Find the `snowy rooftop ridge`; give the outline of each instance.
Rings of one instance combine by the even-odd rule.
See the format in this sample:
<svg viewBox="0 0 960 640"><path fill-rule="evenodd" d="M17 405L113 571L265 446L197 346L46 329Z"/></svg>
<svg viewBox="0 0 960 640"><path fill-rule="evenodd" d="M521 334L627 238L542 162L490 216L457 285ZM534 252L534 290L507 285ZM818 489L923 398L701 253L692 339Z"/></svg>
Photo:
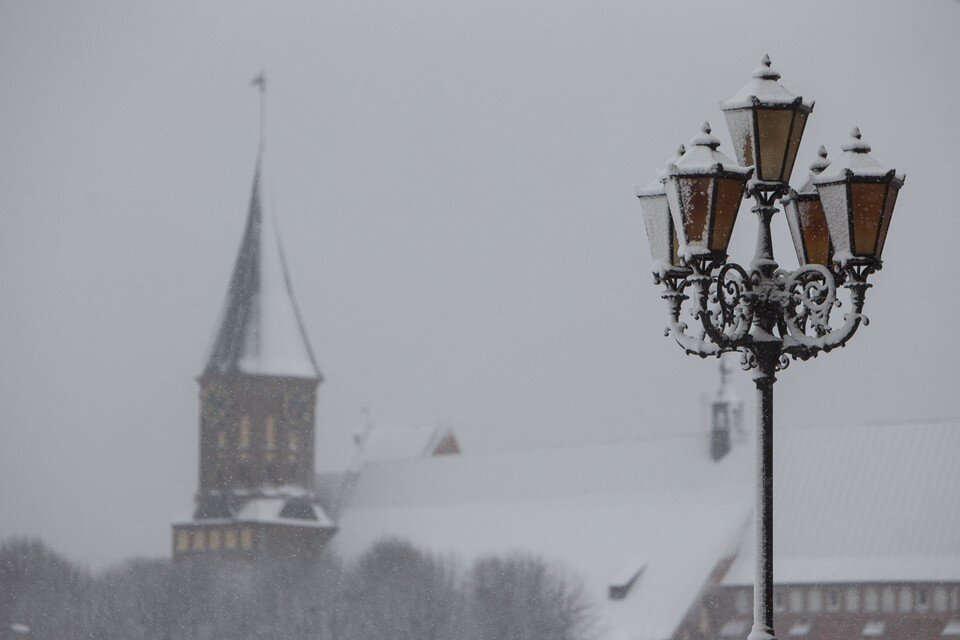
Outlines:
<svg viewBox="0 0 960 640"><path fill-rule="evenodd" d="M260 145L246 226L233 271L219 327L203 374L237 373L322 379L309 343L294 296L275 216L264 186L264 147Z"/></svg>

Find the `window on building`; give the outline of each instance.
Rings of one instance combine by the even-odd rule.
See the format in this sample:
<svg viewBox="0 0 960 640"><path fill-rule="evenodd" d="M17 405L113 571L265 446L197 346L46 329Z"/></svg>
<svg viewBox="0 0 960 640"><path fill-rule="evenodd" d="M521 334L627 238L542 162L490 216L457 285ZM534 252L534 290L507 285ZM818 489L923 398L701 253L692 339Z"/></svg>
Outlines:
<svg viewBox="0 0 960 640"><path fill-rule="evenodd" d="M809 588L808 597L808 611L816 613L822 611L822 593L820 589L816 587Z"/></svg>
<svg viewBox="0 0 960 640"><path fill-rule="evenodd" d="M948 608L948 599L947 590L943 587L935 587L933 591L933 607L936 612L946 612Z"/></svg>
<svg viewBox="0 0 960 640"><path fill-rule="evenodd" d="M249 416L243 416L240 422L238 444L239 448L248 448L250 445L250 438L251 428Z"/></svg>
<svg viewBox="0 0 960 640"><path fill-rule="evenodd" d="M885 587L882 592L881 601L881 610L885 613L896 612L896 590L892 587Z"/></svg>
<svg viewBox="0 0 960 640"><path fill-rule="evenodd" d="M915 595L915 607L918 612L926 612L930 610L931 604L930 592L928 588L924 587L917 587Z"/></svg>
<svg viewBox="0 0 960 640"><path fill-rule="evenodd" d="M177 551L185 551L189 548L190 542L190 535L188 531L178 531L177 536L176 547Z"/></svg>
<svg viewBox="0 0 960 640"><path fill-rule="evenodd" d="M851 612L858 612L860 609L860 592L858 588L852 586L847 588L846 593L846 611Z"/></svg>
<svg viewBox="0 0 960 640"><path fill-rule="evenodd" d="M276 446L276 429L274 419L271 415L266 418L264 434L265 436L265 445L266 449L274 449Z"/></svg>
<svg viewBox="0 0 960 640"><path fill-rule="evenodd" d="M913 587L905 586L900 589L898 602L899 606L899 611L903 613L910 613L913 609Z"/></svg>
<svg viewBox="0 0 960 640"><path fill-rule="evenodd" d="M791 612L798 613L803 612L804 609L803 604L803 589L795 587L790 590L789 595L789 608Z"/></svg>
<svg viewBox="0 0 960 640"><path fill-rule="evenodd" d="M784 589L775 589L774 594L774 610L778 612L782 612L786 609L785 600Z"/></svg>
<svg viewBox="0 0 960 640"><path fill-rule="evenodd" d="M235 529L227 529L224 533L224 547L227 549L236 549L238 544L237 533Z"/></svg>
<svg viewBox="0 0 960 640"><path fill-rule="evenodd" d="M298 451L298 434L294 432L288 433L288 447L290 451Z"/></svg>
<svg viewBox="0 0 960 640"><path fill-rule="evenodd" d="M841 591L837 588L832 588L827 591L827 611L834 612L840 611L841 607Z"/></svg>
<svg viewBox="0 0 960 640"><path fill-rule="evenodd" d="M206 546L206 538L205 531L199 530L194 532L193 539L193 550L198 551L203 551Z"/></svg>
<svg viewBox="0 0 960 640"><path fill-rule="evenodd" d="M216 550L220 549L221 543L221 533L219 529L214 529L209 532L208 541L208 548L211 550Z"/></svg>
<svg viewBox="0 0 960 640"><path fill-rule="evenodd" d="M741 589L736 592L735 601L735 608L738 614L746 614L750 612L751 604L751 599L749 591L745 589Z"/></svg>
<svg viewBox="0 0 960 640"><path fill-rule="evenodd" d="M243 550L248 550L253 548L253 531L248 528L243 528L240 533L240 545Z"/></svg>
<svg viewBox="0 0 960 640"><path fill-rule="evenodd" d="M877 589L873 588L867 588L864 592L864 611L868 613L876 613L879 609L879 595Z"/></svg>
<svg viewBox="0 0 960 640"><path fill-rule="evenodd" d="M218 448L223 449L226 447L227 440L225 431L220 429L217 433L217 444Z"/></svg>

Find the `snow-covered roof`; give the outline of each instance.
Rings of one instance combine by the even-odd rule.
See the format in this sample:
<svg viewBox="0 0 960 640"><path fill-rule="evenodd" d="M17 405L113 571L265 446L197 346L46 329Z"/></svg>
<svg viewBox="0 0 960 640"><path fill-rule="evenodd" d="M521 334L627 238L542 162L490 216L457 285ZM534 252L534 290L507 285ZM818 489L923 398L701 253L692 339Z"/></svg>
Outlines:
<svg viewBox="0 0 960 640"><path fill-rule="evenodd" d="M611 637L627 640L660 640L671 637L720 560L733 552L750 511L750 494L745 489L751 458L745 446L718 463L711 462L707 435L657 438L596 445L479 455L442 456L365 464L347 498L332 545L335 551L350 557L361 553L382 537L400 537L433 552L456 554L467 562L485 554L532 552L569 569L583 578L587 596L598 605L598 612ZM610 587L626 587L622 599L611 599ZM625 576L637 576L628 586Z"/></svg>
<svg viewBox="0 0 960 640"><path fill-rule="evenodd" d="M774 468L774 579L779 584L813 583L925 581L960 581L960 464L956 463L960 446L960 420L953 420L834 428L829 427L778 431L775 435ZM742 550L722 581L729 585L752 585L753 557L752 533L744 538Z"/></svg>
<svg viewBox="0 0 960 640"><path fill-rule="evenodd" d="M258 156L246 227L231 279L219 326L204 373L242 373L256 375L285 376L319 379L320 375L295 300L270 197L265 188L264 150L261 146Z"/></svg>
<svg viewBox="0 0 960 640"><path fill-rule="evenodd" d="M185 518L178 520L174 524L232 524L243 523L281 525L316 528L332 528L334 524L321 507L305 497L294 497L277 496L273 497L255 497L244 502L232 518L205 518L201 519Z"/></svg>
<svg viewBox="0 0 960 640"><path fill-rule="evenodd" d="M360 463L415 458L431 455L443 439L448 436L455 437L449 427L442 425L433 428L423 426L411 427L378 425L370 427L368 431L360 437Z"/></svg>
<svg viewBox="0 0 960 640"><path fill-rule="evenodd" d="M720 462L711 462L706 433L539 450L381 461L364 465L346 484L332 549L352 558L383 537L400 537L433 552L456 555L468 562L482 555L524 551L555 561L583 579L587 596L597 605L600 620L614 640L651 640L671 637L722 561L736 555L721 584L752 585L753 567L751 514L754 490L752 447L737 446ZM960 446L960 420L777 430L775 436L775 578L778 583L960 581L960 465L955 463Z"/></svg>

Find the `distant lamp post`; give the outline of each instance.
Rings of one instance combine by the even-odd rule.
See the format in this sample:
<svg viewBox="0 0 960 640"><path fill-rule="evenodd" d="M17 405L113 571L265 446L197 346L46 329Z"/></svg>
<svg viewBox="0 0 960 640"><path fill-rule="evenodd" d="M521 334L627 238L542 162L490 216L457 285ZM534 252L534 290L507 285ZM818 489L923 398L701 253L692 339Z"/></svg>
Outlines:
<svg viewBox="0 0 960 640"><path fill-rule="evenodd" d="M772 495L773 387L777 372L786 368L791 359L805 360L846 344L867 318L862 314L869 275L881 268L881 256L903 175L884 168L869 156L870 147L861 140L858 129L835 162L828 162L822 146L805 184L797 191L788 185L812 103L790 93L778 81L780 77L765 55L752 80L731 99L722 103L735 148L736 162L718 151L719 144L707 124L652 185L638 193L652 252L655 283L663 284L670 317L667 330L686 353L706 357L739 350L743 369L752 371L758 394L756 538L756 567L754 591L754 622L748 640L773 639ZM744 193L754 198L759 224L755 255L747 268L727 260L727 248ZM791 272L780 268L773 255L770 223L781 200L801 267ZM846 306L841 321L830 322L835 309ZM693 332L680 315L688 307Z"/></svg>

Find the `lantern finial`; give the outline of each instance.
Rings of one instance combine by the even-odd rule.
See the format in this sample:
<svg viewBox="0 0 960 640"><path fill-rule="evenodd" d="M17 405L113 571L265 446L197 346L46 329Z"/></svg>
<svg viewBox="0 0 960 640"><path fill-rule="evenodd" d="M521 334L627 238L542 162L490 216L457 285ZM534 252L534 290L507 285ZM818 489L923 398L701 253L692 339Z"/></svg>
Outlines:
<svg viewBox="0 0 960 640"><path fill-rule="evenodd" d="M704 121L701 127L701 133L693 138L690 142L691 146L703 146L708 147L712 150L716 150L720 145L720 140L715 136L711 134L712 130L709 122Z"/></svg>
<svg viewBox="0 0 960 640"><path fill-rule="evenodd" d="M779 80L781 76L778 71L771 67L771 58L765 53L761 60L761 65L752 72L752 77L760 79L773 80Z"/></svg>
<svg viewBox="0 0 960 640"><path fill-rule="evenodd" d="M851 140L846 144L841 147L843 151L850 151L863 154L868 153L872 150L871 146L862 140L862 136L859 127L855 126L850 132Z"/></svg>
<svg viewBox="0 0 960 640"><path fill-rule="evenodd" d="M822 144L818 150L818 159L813 162L809 167L812 174L817 175L821 173L831 163L827 158L827 150Z"/></svg>

